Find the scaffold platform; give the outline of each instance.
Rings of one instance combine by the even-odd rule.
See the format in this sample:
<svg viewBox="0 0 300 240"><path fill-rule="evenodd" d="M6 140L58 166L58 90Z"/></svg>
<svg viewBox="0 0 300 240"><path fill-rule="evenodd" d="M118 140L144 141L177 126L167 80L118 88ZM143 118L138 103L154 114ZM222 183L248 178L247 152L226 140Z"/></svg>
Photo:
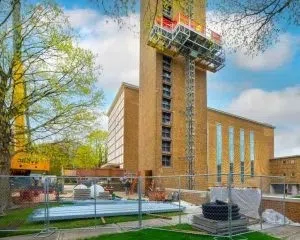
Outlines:
<svg viewBox="0 0 300 240"><path fill-rule="evenodd" d="M165 17L159 17L155 19L155 22L150 32L148 43L148 45L157 49L158 51L170 56L174 57L179 55L192 57L195 61L196 66L208 71L215 72L221 69L225 66L225 54L223 49L221 36L215 32L179 13L175 19L171 20Z"/></svg>

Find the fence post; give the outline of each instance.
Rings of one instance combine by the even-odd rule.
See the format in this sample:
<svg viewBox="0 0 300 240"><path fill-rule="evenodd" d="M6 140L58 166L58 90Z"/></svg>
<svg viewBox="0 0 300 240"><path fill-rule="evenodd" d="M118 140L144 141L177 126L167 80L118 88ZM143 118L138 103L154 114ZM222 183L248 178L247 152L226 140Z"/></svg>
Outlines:
<svg viewBox="0 0 300 240"><path fill-rule="evenodd" d="M228 218L229 227L228 229L229 231L228 236L229 234L229 239L233 238L232 237L232 194L231 190L232 190L231 188L232 173L229 173L228 176L228 185L227 183L228 187Z"/></svg>
<svg viewBox="0 0 300 240"><path fill-rule="evenodd" d="M48 177L45 177L44 188L44 200L45 206L44 223L44 227L46 232L50 231L49 230L49 181Z"/></svg>
<svg viewBox="0 0 300 240"><path fill-rule="evenodd" d="M262 209L263 201L263 191L262 180L262 176L260 176L260 188L261 192L260 197L260 207L259 211L260 219L260 228L262 231L263 227L263 222L262 215L263 207Z"/></svg>
<svg viewBox="0 0 300 240"><path fill-rule="evenodd" d="M286 178L285 175L283 181L284 179L284 185L283 200L283 210L284 222L283 224L285 227L286 223L286 214L285 209L286 205L285 207L286 201Z"/></svg>
<svg viewBox="0 0 300 240"><path fill-rule="evenodd" d="M142 228L142 201L141 197L142 195L141 191L142 185L142 177L140 176L138 176L138 228Z"/></svg>
<svg viewBox="0 0 300 240"><path fill-rule="evenodd" d="M178 184L179 185L178 188L179 188L178 193L178 200L179 204L178 202L179 208L179 224L183 223L182 222L181 215L181 178L179 175Z"/></svg>
<svg viewBox="0 0 300 240"><path fill-rule="evenodd" d="M97 200L96 185L96 181L94 178L93 182L94 194L94 227L96 230L97 220L97 214L96 216L97 212L97 208L96 210L97 204L96 206Z"/></svg>

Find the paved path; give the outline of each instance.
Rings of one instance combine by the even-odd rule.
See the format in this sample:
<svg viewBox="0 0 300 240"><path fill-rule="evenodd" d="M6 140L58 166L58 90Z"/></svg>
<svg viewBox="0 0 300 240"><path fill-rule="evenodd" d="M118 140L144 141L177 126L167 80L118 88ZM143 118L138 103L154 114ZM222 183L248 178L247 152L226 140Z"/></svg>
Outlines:
<svg viewBox="0 0 300 240"><path fill-rule="evenodd" d="M76 229L61 230L47 235L48 234L41 235L43 234L37 235L37 234L17 236L11 237L1 238L1 240L31 240L35 239L52 240L74 240L87 238L105 234L114 233L118 233L138 229L139 223L138 221L134 221L130 222L126 222L115 224L108 224L104 226L97 226L96 228ZM163 226L174 225L179 223L179 216L174 216L171 220L165 219L156 219L144 220L142 221L143 227L154 227ZM181 215L181 223L185 223L189 222L190 215Z"/></svg>
<svg viewBox="0 0 300 240"><path fill-rule="evenodd" d="M266 233L267 233L285 240L300 240L300 227L298 226L293 226L285 225L287 226L282 226L270 228L265 230L262 231Z"/></svg>

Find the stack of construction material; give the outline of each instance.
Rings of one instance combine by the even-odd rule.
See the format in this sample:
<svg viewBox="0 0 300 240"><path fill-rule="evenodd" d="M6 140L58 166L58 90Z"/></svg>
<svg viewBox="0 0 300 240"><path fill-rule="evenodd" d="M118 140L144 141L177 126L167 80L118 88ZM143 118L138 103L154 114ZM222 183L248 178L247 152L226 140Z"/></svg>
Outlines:
<svg viewBox="0 0 300 240"><path fill-rule="evenodd" d="M231 232L233 234L241 233L247 231L247 224L248 222L246 217L241 217L240 219L236 220L232 220L230 225L230 221L226 221L214 220L206 218L201 214L197 214L199 215L194 215L192 219L192 224L195 228L203 230L216 235L227 235Z"/></svg>
<svg viewBox="0 0 300 240"><path fill-rule="evenodd" d="M247 231L247 221L246 217L242 217L239 212L239 208L237 204L228 204L228 203L216 200L215 202L206 203L202 205L202 210L203 214L194 215L192 220L194 228L195 227L208 232L219 235L226 235L231 232L233 234L239 233Z"/></svg>
<svg viewBox="0 0 300 240"><path fill-rule="evenodd" d="M73 193L74 195L74 200L85 200L90 199L91 190L86 186L82 184L75 186L74 189Z"/></svg>
<svg viewBox="0 0 300 240"><path fill-rule="evenodd" d="M240 219L241 216L239 212L241 210L240 209L237 204L232 204L230 205L225 202L217 200L215 201L217 202L212 202L203 204L202 207L202 212L205 218L211 219L214 220L219 220L224 221L230 219L235 220ZM229 215L229 209L231 212L231 218ZM230 207L231 205L231 209Z"/></svg>
<svg viewBox="0 0 300 240"><path fill-rule="evenodd" d="M112 195L108 192L106 191L104 192L99 192L98 194L98 198L102 200L111 200L112 199Z"/></svg>

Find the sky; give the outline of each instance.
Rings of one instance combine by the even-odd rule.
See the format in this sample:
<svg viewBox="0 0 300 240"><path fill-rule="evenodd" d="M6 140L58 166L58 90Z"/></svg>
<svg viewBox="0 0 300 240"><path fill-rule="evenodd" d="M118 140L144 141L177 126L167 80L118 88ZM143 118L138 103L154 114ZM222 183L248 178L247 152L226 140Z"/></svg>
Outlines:
<svg viewBox="0 0 300 240"><path fill-rule="evenodd" d="M300 29L292 28L280 34L278 42L268 48L265 52L253 57L245 55L240 52L226 54L226 66L218 72L208 74L208 106L239 115L255 120L265 122L276 126L275 133L275 156L295 155L300 153ZM139 17L138 12L125 19L130 29L126 26L120 29L119 25L103 15L91 1L75 0L71 1L65 0L60 0L59 3L64 9L72 26L80 33L79 45L84 48L89 49L97 56L97 62L102 68L102 73L98 80L98 86L104 90L105 100L104 110L108 109L121 83L126 82L138 85L139 79ZM107 119L103 118L102 128L107 128Z"/></svg>

